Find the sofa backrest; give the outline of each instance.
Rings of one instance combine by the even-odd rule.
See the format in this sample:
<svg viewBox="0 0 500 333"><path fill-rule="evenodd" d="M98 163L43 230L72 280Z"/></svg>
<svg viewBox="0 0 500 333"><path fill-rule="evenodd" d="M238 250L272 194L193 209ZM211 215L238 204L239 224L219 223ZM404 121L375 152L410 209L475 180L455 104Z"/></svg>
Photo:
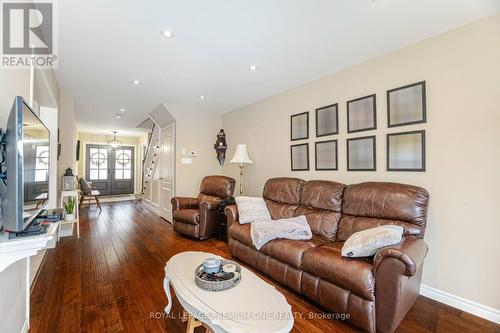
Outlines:
<svg viewBox="0 0 500 333"><path fill-rule="evenodd" d="M235 180L229 177L216 175L214 176L208 176L204 177L200 185L200 192L198 196L198 204L209 201L214 202L218 202L224 199L229 198L233 195L234 190L235 186Z"/></svg>
<svg viewBox="0 0 500 333"><path fill-rule="evenodd" d="M302 188L301 198L299 207L294 212L294 216L305 215L313 233L329 240L335 240L341 216L343 197L343 193L346 185L332 181L315 180L305 182Z"/></svg>
<svg viewBox="0 0 500 333"><path fill-rule="evenodd" d="M424 237L428 209L429 195L425 189L415 186L395 183L379 182L366 182L347 186L344 191L342 213L336 240L344 241L355 232L382 225L389 224L401 225L404 229L405 235L415 235L420 237Z"/></svg>
<svg viewBox="0 0 500 333"><path fill-rule="evenodd" d="M296 178L279 177L281 178L272 178L268 180L264 186L263 195L272 219L277 219L293 217L295 211L300 204L300 198L303 185L306 181Z"/></svg>

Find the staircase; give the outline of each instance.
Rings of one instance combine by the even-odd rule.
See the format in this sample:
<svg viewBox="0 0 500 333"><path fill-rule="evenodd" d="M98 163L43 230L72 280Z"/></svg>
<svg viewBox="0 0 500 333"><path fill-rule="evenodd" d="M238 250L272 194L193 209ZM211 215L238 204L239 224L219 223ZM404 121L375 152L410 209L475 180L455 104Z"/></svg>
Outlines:
<svg viewBox="0 0 500 333"><path fill-rule="evenodd" d="M143 166L142 189L141 193L144 195L144 191L150 186L148 184L152 181L156 171L158 164L160 152L160 129L158 125L154 124L153 125L146 150L145 156L142 162Z"/></svg>

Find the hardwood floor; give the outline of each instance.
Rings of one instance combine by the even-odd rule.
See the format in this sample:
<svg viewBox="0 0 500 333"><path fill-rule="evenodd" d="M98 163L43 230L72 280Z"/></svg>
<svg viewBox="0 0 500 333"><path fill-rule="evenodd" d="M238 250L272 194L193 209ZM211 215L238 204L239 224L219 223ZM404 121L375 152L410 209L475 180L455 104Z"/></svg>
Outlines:
<svg viewBox="0 0 500 333"><path fill-rule="evenodd" d="M164 266L166 261L176 253L189 250L207 251L230 258L226 243L217 240L195 241L177 235L169 224L138 203L130 202L115 202L102 205L102 214L95 208L81 210L81 238L71 237L62 238L55 249L49 250L31 294L31 333L82 332L185 332L186 323L182 321L182 308L175 300L171 318L164 317L163 310L166 304L166 297L163 290ZM400 326L397 332L500 332L500 326L426 298L421 296ZM294 312L299 314L296 318L293 332L317 333L322 332L356 332L355 328L346 323L324 319L313 318L323 311L301 296L277 285L278 290L284 293ZM266 281L272 281L261 274Z"/></svg>

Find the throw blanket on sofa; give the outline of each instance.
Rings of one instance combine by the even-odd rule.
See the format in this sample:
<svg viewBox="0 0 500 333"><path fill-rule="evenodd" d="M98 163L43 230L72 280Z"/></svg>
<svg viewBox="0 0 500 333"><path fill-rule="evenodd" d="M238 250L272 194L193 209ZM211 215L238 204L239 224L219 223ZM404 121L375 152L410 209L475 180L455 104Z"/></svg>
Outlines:
<svg viewBox="0 0 500 333"><path fill-rule="evenodd" d="M305 216L301 214L301 216L276 220L263 220L251 222L251 236L253 244L258 250L268 242L274 239L280 238L296 240L304 240L312 238L312 232Z"/></svg>

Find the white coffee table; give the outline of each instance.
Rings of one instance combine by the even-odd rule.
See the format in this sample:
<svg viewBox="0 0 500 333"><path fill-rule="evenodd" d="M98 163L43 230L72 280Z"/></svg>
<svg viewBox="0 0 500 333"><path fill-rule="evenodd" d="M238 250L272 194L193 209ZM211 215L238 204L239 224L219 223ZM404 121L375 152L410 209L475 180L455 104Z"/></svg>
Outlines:
<svg viewBox="0 0 500 333"><path fill-rule="evenodd" d="M164 287L168 300L165 312L169 315L172 305L170 290L171 284L179 301L185 310L192 316L203 323L215 332L246 333L281 333L290 332L294 323L292 311L284 296L271 285L265 282L248 269L241 267L241 282L234 288L219 292L214 292L203 290L196 285L194 279L194 272L196 267L209 257L221 258L211 253L201 252L183 252L172 257L165 266L165 274Z"/></svg>

